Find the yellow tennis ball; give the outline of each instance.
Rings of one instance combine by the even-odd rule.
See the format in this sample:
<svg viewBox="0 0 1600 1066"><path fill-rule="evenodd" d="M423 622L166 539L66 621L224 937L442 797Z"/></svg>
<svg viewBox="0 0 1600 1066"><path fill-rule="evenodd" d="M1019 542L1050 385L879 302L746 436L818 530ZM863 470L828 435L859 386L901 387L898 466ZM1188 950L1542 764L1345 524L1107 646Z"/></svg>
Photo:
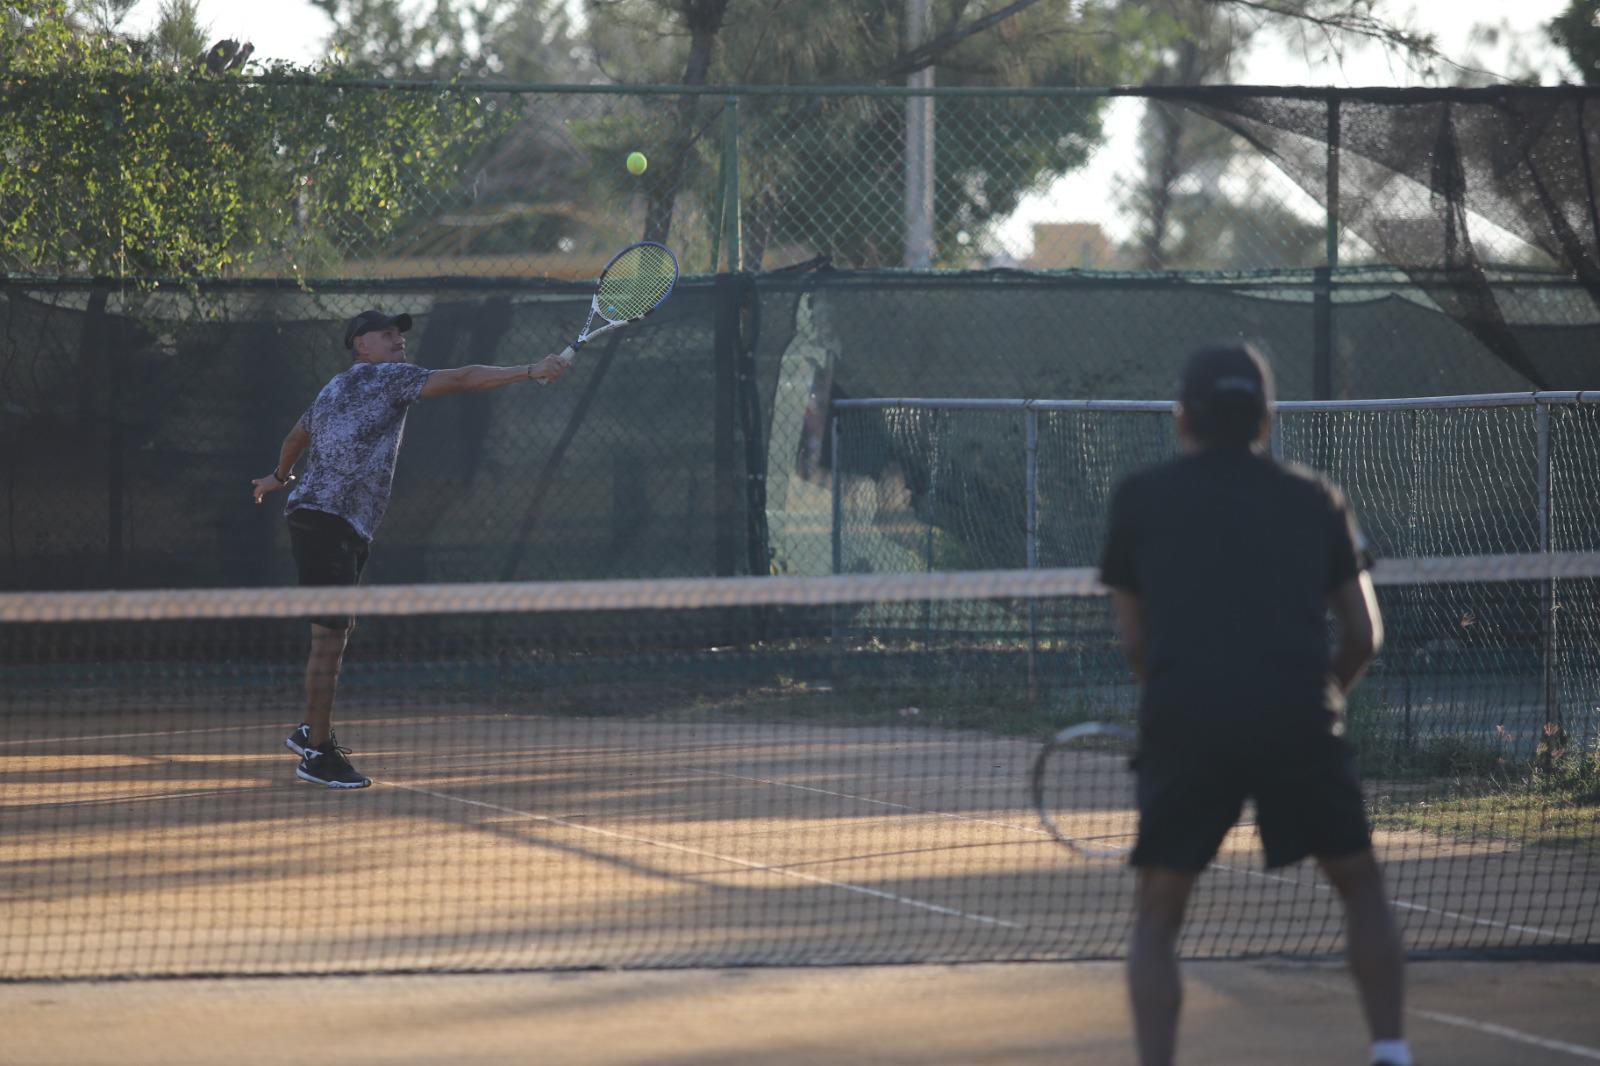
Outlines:
<svg viewBox="0 0 1600 1066"><path fill-rule="evenodd" d="M626 163L626 167L629 173L636 176L641 175L646 170L647 164L646 156L642 152L634 151L627 156Z"/></svg>

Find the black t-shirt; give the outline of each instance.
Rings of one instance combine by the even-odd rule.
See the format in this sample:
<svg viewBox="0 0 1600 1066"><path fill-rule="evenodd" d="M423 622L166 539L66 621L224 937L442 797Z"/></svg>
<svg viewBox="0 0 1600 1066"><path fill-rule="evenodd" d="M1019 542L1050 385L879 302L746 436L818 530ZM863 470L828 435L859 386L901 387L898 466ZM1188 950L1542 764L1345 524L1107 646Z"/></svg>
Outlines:
<svg viewBox="0 0 1600 1066"><path fill-rule="evenodd" d="M1342 698L1329 675L1328 593L1361 573L1367 563L1358 526L1340 491L1320 475L1241 448L1220 448L1192 454L1127 477L1115 492L1101 570L1103 584L1140 597L1146 676L1141 712L1145 728L1180 738L1254 730L1274 734L1327 729L1342 709Z"/></svg>

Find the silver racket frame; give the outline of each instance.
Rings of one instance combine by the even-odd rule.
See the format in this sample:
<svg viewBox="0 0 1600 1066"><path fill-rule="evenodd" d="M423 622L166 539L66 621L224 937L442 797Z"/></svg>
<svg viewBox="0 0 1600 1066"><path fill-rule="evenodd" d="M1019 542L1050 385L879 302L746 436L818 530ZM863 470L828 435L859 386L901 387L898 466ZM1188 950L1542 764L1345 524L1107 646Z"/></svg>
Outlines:
<svg viewBox="0 0 1600 1066"><path fill-rule="evenodd" d="M1047 808L1045 796L1045 776L1051 757L1067 745L1081 738L1099 736L1128 742L1132 746L1137 740L1137 731L1115 723L1090 722L1077 724L1060 730L1043 745L1033 762L1029 776L1032 801L1041 823L1054 839L1074 853L1086 858L1097 859L1123 858L1131 853L1132 847L1093 847L1081 840L1064 833L1055 820L1053 812Z"/></svg>

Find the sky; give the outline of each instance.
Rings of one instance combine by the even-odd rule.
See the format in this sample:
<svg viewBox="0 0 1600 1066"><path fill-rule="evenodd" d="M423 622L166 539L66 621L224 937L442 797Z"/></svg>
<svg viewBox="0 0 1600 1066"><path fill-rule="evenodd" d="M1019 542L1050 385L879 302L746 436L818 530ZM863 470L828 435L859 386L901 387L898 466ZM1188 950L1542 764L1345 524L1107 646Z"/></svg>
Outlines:
<svg viewBox="0 0 1600 1066"><path fill-rule="evenodd" d="M320 56L322 43L331 25L327 17L305 0L200 0L201 20L216 38L230 37L255 43L257 56L311 62ZM1437 34L1445 54L1454 57L1468 54L1468 32L1474 24L1508 22L1515 31L1535 30L1566 7L1566 0L1388 0L1385 6L1390 18L1414 28ZM1253 84L1408 85L1421 81L1415 73L1384 57L1379 49L1368 48L1348 57L1344 67L1327 66L1313 67L1281 47L1260 49L1237 80ZM141 0L125 25L132 31L148 27L156 19L160 0ZM1544 80L1556 80L1553 71Z"/></svg>

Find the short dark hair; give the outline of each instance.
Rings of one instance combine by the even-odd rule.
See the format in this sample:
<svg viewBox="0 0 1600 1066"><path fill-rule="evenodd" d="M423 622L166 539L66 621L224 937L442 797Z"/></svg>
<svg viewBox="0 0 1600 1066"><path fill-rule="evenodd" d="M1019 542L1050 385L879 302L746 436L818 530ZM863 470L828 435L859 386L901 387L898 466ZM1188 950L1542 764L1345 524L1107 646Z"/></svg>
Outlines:
<svg viewBox="0 0 1600 1066"><path fill-rule="evenodd" d="M1186 360L1180 385L1180 397L1187 419L1188 430L1206 447L1245 447L1259 437L1262 419L1270 413L1274 404L1274 386L1272 372L1263 354L1252 343L1207 346L1194 352Z"/></svg>

